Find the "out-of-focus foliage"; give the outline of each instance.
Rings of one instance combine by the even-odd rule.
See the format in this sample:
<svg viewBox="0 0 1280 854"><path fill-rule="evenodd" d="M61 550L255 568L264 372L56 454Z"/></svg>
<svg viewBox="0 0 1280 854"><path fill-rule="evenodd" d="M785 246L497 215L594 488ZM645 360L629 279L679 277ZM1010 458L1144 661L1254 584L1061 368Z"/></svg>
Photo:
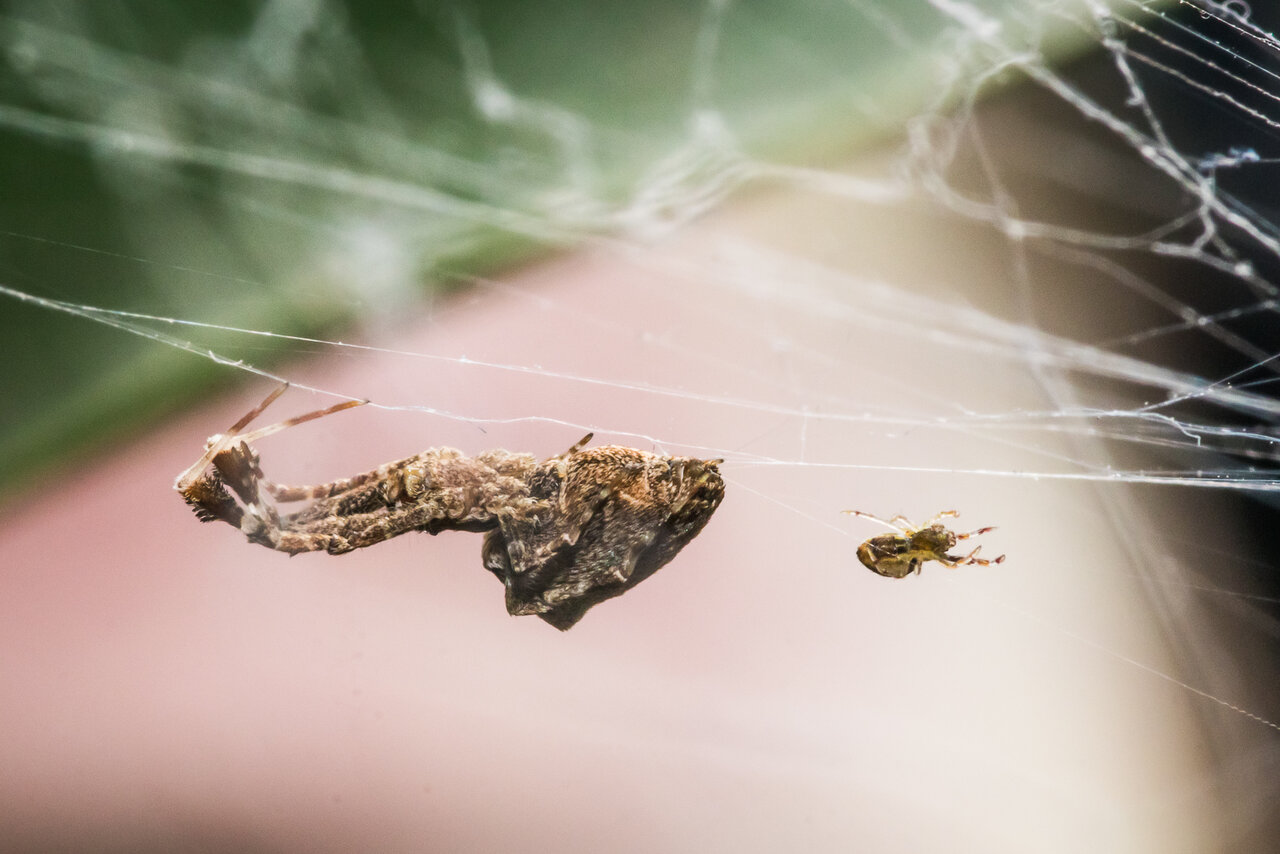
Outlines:
<svg viewBox="0 0 1280 854"><path fill-rule="evenodd" d="M16 0L0 6L0 285L45 297L156 316L297 334L319 334L353 322L393 318L434 287L602 232L649 229L694 213L736 183L742 158L804 163L832 159L871 139L891 136L926 99L946 46L936 40L950 22L925 0L895 4L892 17L857 2L595 2L354 3L337 0L195 3ZM42 466L177 407L235 375L210 360L72 316L6 298L0 320L5 360L0 392L0 493L11 492ZM239 351L218 354L266 366L280 356L278 341L250 337ZM169 334L199 342L200 329L161 326Z"/></svg>

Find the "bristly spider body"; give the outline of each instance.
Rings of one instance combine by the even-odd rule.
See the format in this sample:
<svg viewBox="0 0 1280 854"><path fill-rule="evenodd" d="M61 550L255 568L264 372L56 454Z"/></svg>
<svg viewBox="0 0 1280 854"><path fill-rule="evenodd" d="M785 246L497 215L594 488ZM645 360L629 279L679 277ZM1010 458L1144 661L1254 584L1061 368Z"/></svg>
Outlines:
<svg viewBox="0 0 1280 854"><path fill-rule="evenodd" d="M354 400L246 433L240 432L287 388L285 384L223 434L210 437L205 454L176 480L175 487L202 521L220 520L239 528L250 541L291 554L315 550L338 554L375 544L412 530L435 534L445 530L484 532L482 564L505 584L507 611L513 615L536 615L562 631L571 627L595 604L624 593L665 565L703 528L723 498L724 486L715 460L664 456L619 446L586 447L590 433L564 453L540 462L531 454L492 450L470 458L451 448L434 448L347 479L315 486L283 486L265 479L251 442L282 429L364 403ZM309 502L294 513L280 513L273 502Z"/></svg>
<svg viewBox="0 0 1280 854"><path fill-rule="evenodd" d="M870 570L885 577L903 578L912 573L919 573L924 562L935 560L950 568L970 564L985 566L1004 562L1004 555L989 560L976 557L982 546L975 547L968 555L962 556L946 554L959 541L992 531L995 527L984 527L968 533L958 534L948 529L939 520L958 516L957 511L941 511L922 526L917 526L902 516L896 516L887 521L862 511L848 510L843 512L881 523L899 533L875 536L863 543L857 550L858 559Z"/></svg>

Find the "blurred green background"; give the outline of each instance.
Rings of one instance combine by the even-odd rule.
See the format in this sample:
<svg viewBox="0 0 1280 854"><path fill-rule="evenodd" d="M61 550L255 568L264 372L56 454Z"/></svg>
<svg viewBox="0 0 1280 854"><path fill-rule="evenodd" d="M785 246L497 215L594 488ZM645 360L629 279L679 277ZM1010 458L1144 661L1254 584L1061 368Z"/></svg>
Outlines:
<svg viewBox="0 0 1280 854"><path fill-rule="evenodd" d="M258 2L39 2L0 4L0 195L0 286L45 298L181 320L325 337L354 323L392 322L435 290L601 233L643 239L694 215L758 176L759 162L830 166L871 142L899 139L905 122L936 97L957 25L926 2L597 2L347 3L330 0ZM5 368L0 381L0 500L19 491L54 460L71 461L243 374L211 359L9 296L0 303ZM269 367L284 355L282 341L144 321L126 319L229 358ZM1046 43L1061 54L1076 47L1067 29ZM1054 22L1032 17L1005 23L1030 30Z"/></svg>

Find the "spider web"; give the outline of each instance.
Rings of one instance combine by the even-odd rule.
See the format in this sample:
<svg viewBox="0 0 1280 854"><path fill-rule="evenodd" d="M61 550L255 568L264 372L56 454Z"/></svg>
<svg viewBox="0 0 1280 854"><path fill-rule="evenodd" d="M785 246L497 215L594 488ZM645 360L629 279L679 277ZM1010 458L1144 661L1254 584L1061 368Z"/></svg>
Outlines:
<svg viewBox="0 0 1280 854"><path fill-rule="evenodd" d="M43 223L35 210L6 217L4 294L15 308L91 325L65 372L135 345L127 367L196 363L218 383L249 373L327 398L370 399L369 408L448 445L558 451L588 430L599 440L723 459L729 491L785 544L743 570L763 584L794 542L821 542L807 591L845 583L857 542L878 533L839 514L845 508L922 518L957 504L967 525L999 525L983 552L1010 554L1002 568L964 568L946 580L944 607L1020 626L1046 659L1045 704L1112 673L1170 693L1157 707L1135 711L1103 687L1087 701L1135 727L1191 711L1185 792L1208 789L1217 814L1138 811L1164 828L1142 841L1121 821L1098 820L1131 850L1228 840L1265 850L1280 750L1280 698L1271 687L1278 593L1264 542L1280 482L1278 422L1280 237L1267 184L1279 162L1280 48L1266 14L1241 2L1028 2L1020 5L860 0L814 7L783 31L756 5L712 0L691 19L664 92L620 107L555 87L535 47L503 51L505 27L475 10L415 11L453 62L452 85L412 89L432 107L470 114L474 127L409 125L369 41L372 25L334 2L268 3L254 9L251 28L215 36L177 56L82 13L71 26L14 3L2 25L14 82L0 105L0 125L63 170L66 150L92 152L97 176L118 199L120 225ZM944 717L886 697L869 719L942 732ZM478 250L508 260L571 247L570 257L501 276L468 261ZM12 357L24 377L58 369L39 342L17 337ZM1065 765L1044 765L1051 790L1099 783ZM419 284L426 278L465 289L423 303ZM986 764L1005 747L978 734L972 749ZM173 217L173 198L196 186L202 197ZM146 281L121 302L111 297L117 279ZM974 823L996 812L972 795ZM350 472L384 461L350 454ZM252 59L264 91L239 75ZM321 425L298 439L325 449ZM851 158L851 137L876 151ZM961 677L983 686L982 663ZM988 661L992 675L1025 671Z"/></svg>

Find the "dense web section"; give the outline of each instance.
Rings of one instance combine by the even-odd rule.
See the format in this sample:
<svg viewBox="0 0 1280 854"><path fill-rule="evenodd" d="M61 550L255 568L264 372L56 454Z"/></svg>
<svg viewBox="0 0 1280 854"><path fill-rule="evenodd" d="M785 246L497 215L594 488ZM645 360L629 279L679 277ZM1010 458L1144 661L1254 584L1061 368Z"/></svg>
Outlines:
<svg viewBox="0 0 1280 854"><path fill-rule="evenodd" d="M852 494L850 477L867 473L943 477L950 483L1092 484L1120 504L1119 489L1162 484L1182 496L1212 487L1265 507L1280 488L1280 247L1272 187L1280 164L1280 48L1269 13L1239 1L990 3L853 0L824 9L885 52L882 66L849 67L790 42L763 45L777 63L818 66L811 115L780 98L752 106L732 59L758 8L721 0L705 3L679 50L683 59L647 130L531 83L480 16L423 12L457 75L453 91L423 96L469 115L482 142L433 127L425 143L379 97L387 76L362 55L352 11L318 1L262 4L248 29L181 57L144 56L50 22L14 3L0 25L11 73L28 87L0 100L0 129L55 152L86 149L126 200L141 180L157 194L180 191L199 175L211 208L297 234L286 275L267 263L222 266L215 253L100 235L79 240L6 217L0 291L9 303L104 326L98 345L136 335L155 359L189 352L223 380L242 372L381 409L474 425L509 445L530 425L675 453L721 457L728 487L836 538L863 538L838 511L876 499ZM636 339L655 365L679 364L680 371L615 372L606 360L556 362L383 345L402 312L450 312L450 301L421 304L421 279L467 285L473 298L518 301L532 324L571 323L600 337ZM671 307L692 283L721 307L657 328L652 317L514 287L459 260L486 243L543 251L574 247L628 271L629 300ZM397 360L404 368L549 389L542 401L610 394L638 411L668 407L693 419L594 417L528 401L460 410L428 385L338 386L312 382L278 355ZM1027 617L1275 736L1280 706L1236 682L1211 679L1206 659L1175 675L1027 608ZM1228 621L1267 636L1279 598L1250 541L1210 545L1220 563L1248 567L1249 585L1234 575L1158 575L1157 584L1228 601ZM832 231L828 244L733 225L733 207L766 208L778 197L816 212L805 228ZM858 257L895 218L920 222L937 255L901 273L888 250L869 261ZM323 109L303 87L317 43L337 58L327 72L363 97ZM85 275L150 275L153 284L121 305L104 289L69 281L71 267ZM843 167L844 152L824 141L832 126L881 138L883 154ZM1029 390L1013 402L951 362L991 365ZM778 144L772 127L811 122L813 151ZM980 251L996 262L948 281L950 258ZM690 426L701 412L734 412L734 426L705 433ZM1146 540L1136 561L1199 547ZM25 259L41 253L67 266L47 278ZM258 90L233 69L248 62L273 83ZM227 224L236 242L261 253L249 226ZM747 352L722 351L715 327L730 329ZM265 277L288 278L283 296L265 296ZM232 314L231 303L262 305L259 314ZM858 506L887 516L906 507ZM854 356L846 341L869 342Z"/></svg>

